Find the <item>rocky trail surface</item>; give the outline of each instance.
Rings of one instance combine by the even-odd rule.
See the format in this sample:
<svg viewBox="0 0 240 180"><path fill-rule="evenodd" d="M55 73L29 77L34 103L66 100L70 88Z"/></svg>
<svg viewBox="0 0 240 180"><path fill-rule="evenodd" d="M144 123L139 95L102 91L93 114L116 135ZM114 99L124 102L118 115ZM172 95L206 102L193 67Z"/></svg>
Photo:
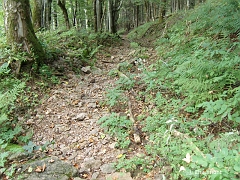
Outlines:
<svg viewBox="0 0 240 180"><path fill-rule="evenodd" d="M126 62L134 58L134 50L130 48L129 42L124 39L120 46L110 47L103 54L99 53L97 62L94 68L86 67L82 68L82 75L78 75L72 71L67 69L64 73L67 78L58 85L52 88L48 96L40 100L40 105L34 111L33 115L28 119L27 123L34 131L33 142L37 145L41 146L50 142L55 142L47 146L49 147L43 152L48 158L34 164L24 164L19 171L25 172L24 179L37 179L68 179L71 175L73 180L86 179L122 179L126 180L133 179L130 173L121 173L115 172L114 165L119 155L123 154L128 150L124 150L115 148L116 143L115 139L104 133L97 121L102 117L110 113L107 107L102 106L105 97L106 91L115 82L117 78L111 77L107 74L121 62ZM132 149L132 154L138 153L142 151L141 146ZM60 165L60 170L52 165L58 163L64 162L66 166ZM153 50L149 48L148 51L150 57L155 54ZM61 64L62 58L56 64Z"/></svg>

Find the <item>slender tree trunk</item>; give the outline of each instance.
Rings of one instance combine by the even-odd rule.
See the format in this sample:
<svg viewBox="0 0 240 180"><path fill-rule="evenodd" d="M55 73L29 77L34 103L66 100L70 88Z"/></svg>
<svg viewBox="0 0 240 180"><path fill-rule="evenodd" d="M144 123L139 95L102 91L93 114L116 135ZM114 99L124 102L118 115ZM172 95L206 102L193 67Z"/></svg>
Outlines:
<svg viewBox="0 0 240 180"><path fill-rule="evenodd" d="M109 27L108 28L110 33L113 33L113 4L112 0L108 0L108 25Z"/></svg>
<svg viewBox="0 0 240 180"><path fill-rule="evenodd" d="M56 0L54 0L53 3L53 29L57 29L58 27L57 11L57 4Z"/></svg>
<svg viewBox="0 0 240 180"><path fill-rule="evenodd" d="M35 32L36 31L42 28L42 22L41 24L42 20L42 0L33 0L33 6L32 15L32 19Z"/></svg>
<svg viewBox="0 0 240 180"><path fill-rule="evenodd" d="M94 19L94 31L97 32L98 32L97 21L97 0L94 0L93 3Z"/></svg>
<svg viewBox="0 0 240 180"><path fill-rule="evenodd" d="M62 10L65 22L67 28L70 29L70 24L67 10L65 4L66 3L65 0L58 0L58 5L61 9Z"/></svg>
<svg viewBox="0 0 240 180"><path fill-rule="evenodd" d="M35 59L31 58L28 59L27 64L32 65L36 60L37 64L38 64L42 62L45 58L45 54L42 47L35 34L30 16L30 7L29 0L3 0L4 16L5 29L7 38L7 42L11 45L14 50L27 52L28 54L33 55ZM16 69L16 73L19 73L21 65L22 62L19 62L19 66L17 70Z"/></svg>
<svg viewBox="0 0 240 180"><path fill-rule="evenodd" d="M51 20L51 6L52 0L43 0L42 3L43 1L42 6L42 13L43 11L42 18L42 27L47 28L45 29L49 29L50 28Z"/></svg>
<svg viewBox="0 0 240 180"><path fill-rule="evenodd" d="M166 8L167 4L167 0L163 0L161 4L160 10L160 14L159 21L160 23L164 22L164 19L166 15L166 10L167 6Z"/></svg>
<svg viewBox="0 0 240 180"><path fill-rule="evenodd" d="M102 10L103 12L102 7L102 0L96 0L96 8L97 22L97 27L98 31L101 31L102 29L102 18L103 14Z"/></svg>

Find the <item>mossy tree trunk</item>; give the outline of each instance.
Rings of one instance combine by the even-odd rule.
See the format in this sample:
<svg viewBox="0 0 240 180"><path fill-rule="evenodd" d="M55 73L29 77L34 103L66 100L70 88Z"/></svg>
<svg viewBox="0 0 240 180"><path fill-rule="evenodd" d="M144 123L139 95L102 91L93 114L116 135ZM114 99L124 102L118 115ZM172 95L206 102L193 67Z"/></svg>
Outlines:
<svg viewBox="0 0 240 180"><path fill-rule="evenodd" d="M64 0L58 0L57 3L58 5L61 9L63 13L64 18L67 29L70 29L70 23L68 14L66 6L66 1Z"/></svg>
<svg viewBox="0 0 240 180"><path fill-rule="evenodd" d="M23 51L29 54L29 58L24 63L30 67L35 61L38 65L39 64L45 59L45 54L43 49L35 34L30 16L30 7L29 0L3 0L4 14L4 18L5 28L7 39L8 44L10 44L14 50L19 51ZM18 62L18 67L16 71L18 71L15 73L19 73L22 62Z"/></svg>
<svg viewBox="0 0 240 180"><path fill-rule="evenodd" d="M33 0L33 4L32 17L33 24L35 31L40 30L42 27L43 29L42 22L42 13L43 15L42 6L42 0Z"/></svg>
<svg viewBox="0 0 240 180"><path fill-rule="evenodd" d="M167 0L162 0L160 7L160 8L159 23L163 23L164 21L165 15L166 17L167 5Z"/></svg>

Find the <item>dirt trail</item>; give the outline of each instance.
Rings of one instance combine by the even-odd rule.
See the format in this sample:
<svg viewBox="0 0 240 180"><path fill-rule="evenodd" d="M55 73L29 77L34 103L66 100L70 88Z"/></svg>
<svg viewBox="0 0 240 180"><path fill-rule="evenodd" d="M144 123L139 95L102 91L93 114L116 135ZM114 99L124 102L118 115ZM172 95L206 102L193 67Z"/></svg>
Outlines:
<svg viewBox="0 0 240 180"><path fill-rule="evenodd" d="M36 110L36 115L31 117L28 121L33 122L33 128L34 134L33 141L38 145L42 145L50 141L54 141L55 142L47 152L49 156L56 156L63 160L68 162L75 166L82 174L82 178L91 179L105 179L104 177L108 174L114 171L111 163L116 162L118 155L124 153L123 151L113 147L116 143L112 138L107 135L105 135L97 122L99 118L109 113L107 108L105 108L100 105L103 100L107 88L114 83L115 79L107 75L110 70L116 67L119 62L129 61L133 56L132 50L129 46L129 42L127 40L123 40L122 46L110 47L107 52L98 56L96 67L89 74L77 75L73 72L69 71L66 74L68 79L52 89L49 94L48 98L43 99L41 104Z"/></svg>

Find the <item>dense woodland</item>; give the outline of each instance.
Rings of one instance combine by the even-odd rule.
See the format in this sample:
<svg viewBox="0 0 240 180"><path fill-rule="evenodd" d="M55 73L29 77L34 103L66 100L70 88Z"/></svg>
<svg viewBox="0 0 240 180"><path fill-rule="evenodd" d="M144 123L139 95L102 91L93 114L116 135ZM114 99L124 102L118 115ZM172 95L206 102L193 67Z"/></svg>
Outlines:
<svg viewBox="0 0 240 180"><path fill-rule="evenodd" d="M99 125L109 134L117 139L117 148L123 149L140 148L144 149L145 154L136 156L123 154L119 157L115 167L117 171L125 170L133 175L140 171L136 178L149 177L151 172L160 171L162 177L169 179L240 179L240 173L240 69L240 0L131 0L127 1L119 0L3 0L0 4L0 142L0 178L10 179L15 176L15 170L8 158L13 152L29 151L33 154L36 150L31 139L34 133L25 127L24 121L28 119L28 112L41 104L39 100L53 88L67 80L65 76L66 67L52 65L62 59L69 64L67 68L82 77L81 67L89 66L93 69L100 63L99 57L107 53L105 49L110 49L109 53L111 58L111 48L120 46L121 42L127 39L133 52L134 58L125 62L119 62L116 69L109 69L108 76L112 78L118 78L113 87L106 87L105 101L100 103L102 107L107 107L110 114L99 119ZM157 59L147 53L151 47L157 54ZM143 141L140 146L136 140L136 135ZM25 114L21 120L17 117L21 114Z"/></svg>

